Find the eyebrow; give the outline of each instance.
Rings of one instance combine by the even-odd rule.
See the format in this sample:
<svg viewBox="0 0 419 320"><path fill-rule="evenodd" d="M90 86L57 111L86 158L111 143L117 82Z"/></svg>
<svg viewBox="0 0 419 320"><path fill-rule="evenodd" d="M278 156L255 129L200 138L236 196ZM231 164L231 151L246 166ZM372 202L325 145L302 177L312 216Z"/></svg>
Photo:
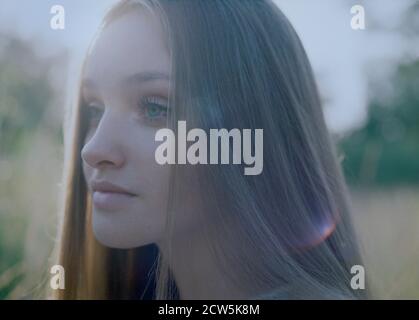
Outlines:
<svg viewBox="0 0 419 320"><path fill-rule="evenodd" d="M139 72L128 76L121 81L123 84L127 84L131 83L138 84L146 82L161 80L169 81L170 78L168 74L163 72L153 71L146 71L144 72ZM90 88L94 88L95 86L94 81L90 78L85 78L82 82L82 87Z"/></svg>
<svg viewBox="0 0 419 320"><path fill-rule="evenodd" d="M164 80L169 81L169 76L167 73L152 71L154 72L144 72L136 73L127 77L127 78L123 80L124 83L129 82L135 82L139 83L151 81L160 80Z"/></svg>

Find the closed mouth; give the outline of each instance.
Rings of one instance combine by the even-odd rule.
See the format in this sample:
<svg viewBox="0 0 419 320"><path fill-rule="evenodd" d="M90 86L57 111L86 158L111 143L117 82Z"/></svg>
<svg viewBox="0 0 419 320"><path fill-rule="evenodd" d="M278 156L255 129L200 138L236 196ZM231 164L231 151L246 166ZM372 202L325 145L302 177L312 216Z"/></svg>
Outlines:
<svg viewBox="0 0 419 320"><path fill-rule="evenodd" d="M131 191L127 189L112 183L105 181L93 181L91 185L92 187L92 191L95 192L99 192L103 194L118 194L132 196L137 196L137 194L136 194Z"/></svg>

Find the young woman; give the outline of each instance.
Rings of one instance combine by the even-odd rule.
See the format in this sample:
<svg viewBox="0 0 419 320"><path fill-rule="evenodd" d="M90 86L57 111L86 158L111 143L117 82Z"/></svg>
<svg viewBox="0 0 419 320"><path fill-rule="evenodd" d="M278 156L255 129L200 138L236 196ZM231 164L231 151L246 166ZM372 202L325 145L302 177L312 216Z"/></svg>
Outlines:
<svg viewBox="0 0 419 320"><path fill-rule="evenodd" d="M299 38L287 19L270 0L131 0L119 2L107 15L85 61L77 106L72 110L66 169L64 217L60 235L59 262L66 270L65 290L58 290L58 298L67 299L97 298L102 299L148 298L163 299L341 299L366 298L365 291L351 289L351 266L362 265L350 219L347 194L335 151L327 131L311 67ZM177 134L177 121L186 121L188 128L215 129L263 129L263 171L257 175L244 175L242 164L187 164L161 165L156 162L155 152L161 142L156 142L156 132L162 128L170 128Z"/></svg>

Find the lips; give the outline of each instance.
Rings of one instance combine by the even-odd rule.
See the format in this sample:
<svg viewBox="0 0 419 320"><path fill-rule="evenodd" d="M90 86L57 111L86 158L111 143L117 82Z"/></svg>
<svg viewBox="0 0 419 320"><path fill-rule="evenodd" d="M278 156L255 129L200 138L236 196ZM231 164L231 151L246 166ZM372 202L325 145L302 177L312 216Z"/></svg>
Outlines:
<svg viewBox="0 0 419 320"><path fill-rule="evenodd" d="M111 183L106 181L92 181L92 187L93 195L92 197L94 206L100 209L110 211L120 210L126 208L137 196L136 194L129 190L120 186Z"/></svg>

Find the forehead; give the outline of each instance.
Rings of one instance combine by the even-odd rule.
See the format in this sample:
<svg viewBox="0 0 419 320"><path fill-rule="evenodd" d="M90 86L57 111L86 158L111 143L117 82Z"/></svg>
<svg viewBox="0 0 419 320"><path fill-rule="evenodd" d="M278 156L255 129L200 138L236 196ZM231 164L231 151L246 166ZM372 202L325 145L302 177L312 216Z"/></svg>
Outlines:
<svg viewBox="0 0 419 320"><path fill-rule="evenodd" d="M87 59L83 77L93 81L95 84L106 86L118 82L131 75L137 73L150 71L164 73L169 73L170 69L170 59L162 27L159 21L155 16L143 9L138 9L119 16L108 24L100 33L97 38Z"/></svg>

